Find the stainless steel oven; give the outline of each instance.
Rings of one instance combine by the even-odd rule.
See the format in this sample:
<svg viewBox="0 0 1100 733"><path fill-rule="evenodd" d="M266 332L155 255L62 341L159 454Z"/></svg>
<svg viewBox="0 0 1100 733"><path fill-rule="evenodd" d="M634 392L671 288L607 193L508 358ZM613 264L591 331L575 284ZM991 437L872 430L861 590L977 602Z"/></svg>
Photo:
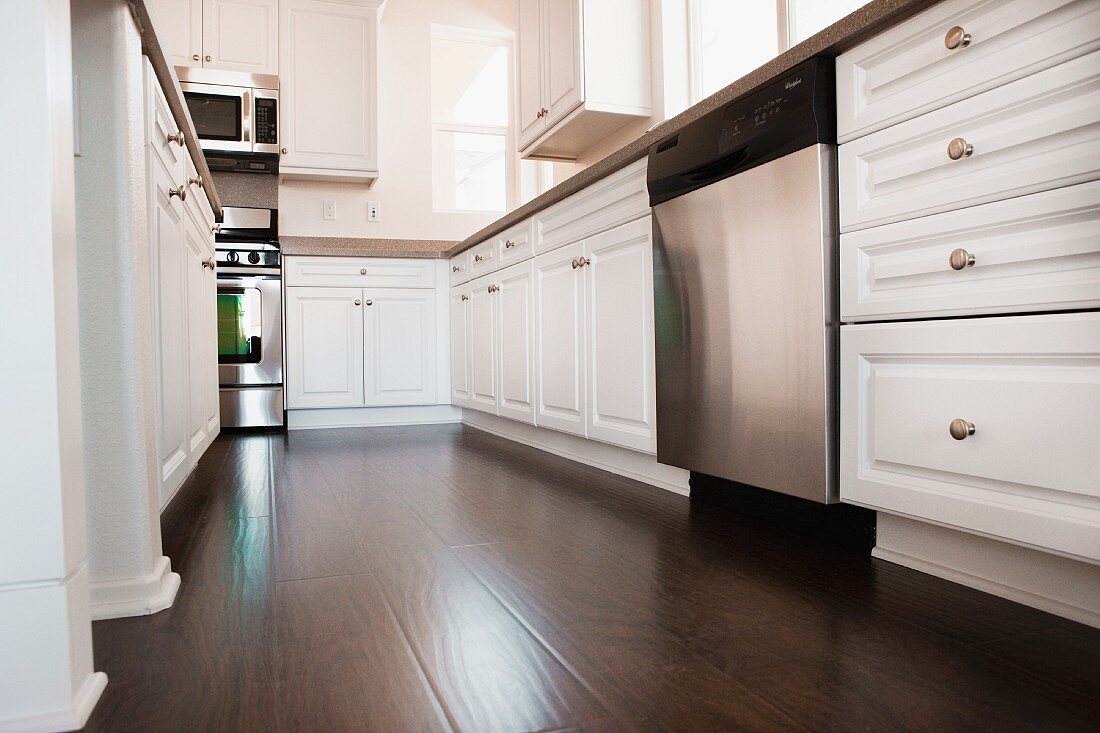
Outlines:
<svg viewBox="0 0 1100 733"><path fill-rule="evenodd" d="M277 234L277 211L272 209L225 207L221 231L216 235L218 348L221 418L223 427L275 427L284 425L283 396L283 335L281 289L281 265Z"/></svg>
<svg viewBox="0 0 1100 733"><path fill-rule="evenodd" d="M279 146L279 103L278 78L274 76L178 67L182 90L200 142L212 169L264 172L277 172ZM220 160L227 161L222 165L217 165Z"/></svg>

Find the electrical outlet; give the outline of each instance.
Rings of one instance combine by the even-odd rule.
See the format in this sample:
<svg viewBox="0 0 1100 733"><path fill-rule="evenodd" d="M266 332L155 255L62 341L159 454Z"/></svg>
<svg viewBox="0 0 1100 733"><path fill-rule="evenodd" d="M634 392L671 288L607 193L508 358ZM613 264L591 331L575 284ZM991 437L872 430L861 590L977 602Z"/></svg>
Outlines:
<svg viewBox="0 0 1100 733"><path fill-rule="evenodd" d="M323 200L323 220L336 220L336 208L334 200Z"/></svg>
<svg viewBox="0 0 1100 733"><path fill-rule="evenodd" d="M380 204L376 201L367 201L367 222L381 222L380 211Z"/></svg>

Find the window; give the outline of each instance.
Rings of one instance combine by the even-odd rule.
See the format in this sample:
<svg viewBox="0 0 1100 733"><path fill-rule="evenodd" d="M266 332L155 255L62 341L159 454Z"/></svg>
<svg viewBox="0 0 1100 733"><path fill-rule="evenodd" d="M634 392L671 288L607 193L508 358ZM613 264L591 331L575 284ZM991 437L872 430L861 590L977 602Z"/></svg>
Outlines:
<svg viewBox="0 0 1100 733"><path fill-rule="evenodd" d="M788 10L791 46L797 44L865 4L868 0L788 0Z"/></svg>
<svg viewBox="0 0 1100 733"><path fill-rule="evenodd" d="M506 211L512 198L510 194L515 173L511 155L509 50L507 39L477 32L433 27L431 46L431 102L433 122L433 206L436 211L497 213Z"/></svg>

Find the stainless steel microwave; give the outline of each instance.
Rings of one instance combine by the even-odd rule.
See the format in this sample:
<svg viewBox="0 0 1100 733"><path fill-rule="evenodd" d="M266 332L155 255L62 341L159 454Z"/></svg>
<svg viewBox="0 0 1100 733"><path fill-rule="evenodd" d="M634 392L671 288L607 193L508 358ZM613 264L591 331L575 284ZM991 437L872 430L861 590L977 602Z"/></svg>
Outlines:
<svg viewBox="0 0 1100 733"><path fill-rule="evenodd" d="M177 67L181 87L202 148L206 151L271 154L279 154L279 106L278 77L273 76Z"/></svg>

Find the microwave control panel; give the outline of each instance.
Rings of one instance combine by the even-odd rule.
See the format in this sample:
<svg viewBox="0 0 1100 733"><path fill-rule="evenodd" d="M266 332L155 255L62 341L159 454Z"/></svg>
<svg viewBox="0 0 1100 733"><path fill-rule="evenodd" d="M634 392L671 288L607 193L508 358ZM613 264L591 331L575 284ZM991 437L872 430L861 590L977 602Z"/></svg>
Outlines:
<svg viewBox="0 0 1100 733"><path fill-rule="evenodd" d="M277 99L258 97L255 101L255 111L253 139L255 143L268 144L278 144L277 121Z"/></svg>

